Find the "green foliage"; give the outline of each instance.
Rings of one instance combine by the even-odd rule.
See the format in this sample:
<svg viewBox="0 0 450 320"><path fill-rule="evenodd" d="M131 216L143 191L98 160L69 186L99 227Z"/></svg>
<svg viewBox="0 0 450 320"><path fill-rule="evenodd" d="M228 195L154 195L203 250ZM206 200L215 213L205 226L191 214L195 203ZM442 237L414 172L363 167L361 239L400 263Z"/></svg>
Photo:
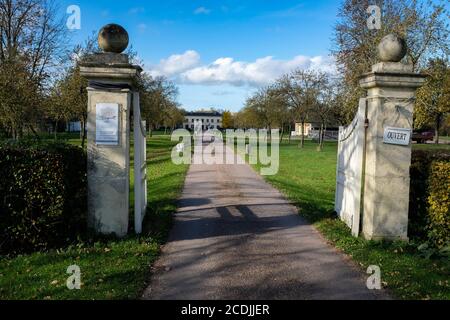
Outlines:
<svg viewBox="0 0 450 320"><path fill-rule="evenodd" d="M0 253L15 253L46 249L65 244L76 239L78 235L85 233L86 227L87 198L86 181L86 157L84 151L78 147L62 144L33 144L26 142L19 144L5 144L0 147L0 193L1 197L0 208L0 227L2 231L0 235Z"/></svg>
<svg viewBox="0 0 450 320"><path fill-rule="evenodd" d="M348 255L361 267L361 271L365 272L370 265L379 265L382 271L382 283L396 298L407 299L450 299L449 272L450 268L449 259L444 257L445 249L440 250L439 255L433 254L433 259L426 258L425 251L419 251L415 242L406 243L402 242L367 241L360 237L356 238L352 236L349 228L332 214L335 194L336 154L336 143L327 142L323 152L317 153L315 144L307 140L304 149L297 148L294 144L285 143L280 145L280 169L277 175L264 177L272 184L285 194L298 208L301 216L312 222L317 229L336 247ZM428 159L432 153L436 159L444 152L434 152L416 151L413 158L418 159L417 153L424 152L423 158ZM423 180L416 175L415 185L424 184ZM416 164L416 170L423 170L425 166ZM427 198L425 195L423 205L426 212L427 204Z"/></svg>
<svg viewBox="0 0 450 320"><path fill-rule="evenodd" d="M83 241L62 249L23 255L14 257L0 257L0 300L7 299L45 299L49 300L78 299L138 299L146 286L149 278L150 267L159 254L161 244L165 241L170 227L171 215L176 209L176 201L180 194L188 167L187 165L179 166L172 163L170 156L172 147L177 143L170 142L170 137L160 135L147 139L148 155L148 190L149 208L144 224L144 233L141 237L131 236L125 239L105 239L101 241ZM70 290L66 289L67 267L75 264L81 268L81 290Z"/></svg>
<svg viewBox="0 0 450 320"><path fill-rule="evenodd" d="M93 243L80 243L62 250L54 250L47 252L39 252L27 255L23 255L12 258L0 258L0 299L29 300L81 300L104 299L137 299L148 278L149 266L156 258L159 252L159 246L153 239L145 237L139 238L134 237L120 240L100 241ZM81 270L81 290L69 290L66 286L66 281L69 276L66 272L70 265L78 265Z"/></svg>
<svg viewBox="0 0 450 320"><path fill-rule="evenodd" d="M436 130L437 135L444 121L450 112L450 69L448 61L440 59L429 60L427 67L423 72L429 75L423 87L420 88L417 93L417 103L415 109L415 121L414 125L419 129L430 127Z"/></svg>
<svg viewBox="0 0 450 320"><path fill-rule="evenodd" d="M230 111L226 111L223 113L222 126L225 129L230 129L234 127L234 122L233 115Z"/></svg>
<svg viewBox="0 0 450 320"><path fill-rule="evenodd" d="M413 65L415 71L420 70L430 56L448 56L449 27L448 22L448 10L445 5L445 1L421 0L412 1L408 0L343 0L340 4L336 23L334 25L333 45L332 52L336 60L337 67L345 88L342 92L345 103L344 110L348 120L352 119L357 110L359 97L365 97L365 91L360 88L359 79L362 74L370 71L372 65L379 62L377 47L383 37L391 33L399 35L407 41L408 53L404 60ZM373 4L380 6L382 18L381 29L368 30L367 20L370 16L367 12L368 7Z"/></svg>
<svg viewBox="0 0 450 320"><path fill-rule="evenodd" d="M411 174L410 202L409 219L409 224L408 228L410 237L418 240L425 241L430 240L432 244L437 245L436 240L432 240L436 236L430 237L434 232L430 233L431 223L431 215L429 198L438 184L440 188L445 186L445 179L448 179L448 173L447 178L439 176L437 171L432 169L436 163L450 163L450 152L443 150L436 150L430 149L428 150L414 150L412 155ZM433 198L433 205L438 207L445 206L445 197ZM441 194L445 191L441 190L437 192ZM448 208L447 209L447 220L448 218ZM436 178L440 182L435 182ZM443 201L439 205L439 201ZM447 205L448 206L448 198Z"/></svg>
<svg viewBox="0 0 450 320"><path fill-rule="evenodd" d="M441 248L446 247L450 245L450 161L445 162L441 161L436 161L432 164L429 185L429 193L428 202L429 206L428 211L428 215L429 223L427 228L428 230L428 236L430 240L436 247Z"/></svg>

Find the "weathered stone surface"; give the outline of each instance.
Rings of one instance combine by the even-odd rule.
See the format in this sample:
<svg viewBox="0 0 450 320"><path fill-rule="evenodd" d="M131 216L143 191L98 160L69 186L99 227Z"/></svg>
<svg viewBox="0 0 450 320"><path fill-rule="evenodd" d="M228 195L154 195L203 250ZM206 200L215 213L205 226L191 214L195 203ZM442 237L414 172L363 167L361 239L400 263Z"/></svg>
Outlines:
<svg viewBox="0 0 450 320"><path fill-rule="evenodd" d="M405 40L393 34L389 34L382 39L378 47L378 54L381 61L386 62L397 62L401 61L407 52L407 45Z"/></svg>
<svg viewBox="0 0 450 320"><path fill-rule="evenodd" d="M393 62L381 62L372 66L372 72L379 73L405 73L403 74L413 73L413 65Z"/></svg>
<svg viewBox="0 0 450 320"><path fill-rule="evenodd" d="M96 54L92 54L85 56L82 63L85 65L89 64L91 66L95 66L116 65L122 65L125 67L129 67L129 59L128 55L124 54L110 53L94 53Z"/></svg>
<svg viewBox="0 0 450 320"><path fill-rule="evenodd" d="M88 201L90 226L100 233L105 234L115 234L120 237L126 235L128 230L129 204L129 173L130 169L129 156L130 125L129 123L131 100L131 94L130 90L123 90L116 92L107 92L99 90L88 89L89 100L88 113L87 133L88 141ZM96 145L96 107L98 103L119 103L119 122L120 130L118 146Z"/></svg>
<svg viewBox="0 0 450 320"><path fill-rule="evenodd" d="M100 54L92 56L90 60L83 62L81 66L81 74L89 80L105 86L100 88L88 87L88 119L87 123L88 153L88 204L89 226L99 233L106 234L114 234L120 237L124 236L128 233L129 210L130 146L130 114L132 93L130 89L141 68L122 62L128 61L128 57L121 55ZM98 103L113 103L119 105L119 142L118 146L101 145L96 143L96 108ZM110 85L113 84L123 84L130 87L124 90Z"/></svg>
<svg viewBox="0 0 450 320"><path fill-rule="evenodd" d="M98 43L101 49L106 52L117 53L121 53L127 48L129 41L129 37L127 32L122 26L115 24L108 24L101 29L98 35Z"/></svg>
<svg viewBox="0 0 450 320"><path fill-rule="evenodd" d="M411 144L407 146L385 144L383 140L385 127L403 128L412 130L414 102L416 89L423 84L425 76L412 73L412 67L398 63L382 63L374 66L371 72L362 77L360 83L362 87L368 90L368 112L369 126L367 130L366 162L362 234L368 239L407 240L409 198L411 153Z"/></svg>

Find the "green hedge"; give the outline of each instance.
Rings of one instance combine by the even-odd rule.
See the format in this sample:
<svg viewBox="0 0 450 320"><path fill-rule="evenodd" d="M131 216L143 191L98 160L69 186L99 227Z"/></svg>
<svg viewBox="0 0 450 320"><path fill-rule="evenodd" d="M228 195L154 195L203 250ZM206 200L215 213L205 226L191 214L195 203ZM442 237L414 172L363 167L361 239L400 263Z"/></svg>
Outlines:
<svg viewBox="0 0 450 320"><path fill-rule="evenodd" d="M411 238L427 241L431 244L437 247L442 247L448 245L449 235L449 195L450 173L449 169L450 165L450 152L443 150L414 150L412 155L411 178L410 204L409 217L409 234Z"/></svg>
<svg viewBox="0 0 450 320"><path fill-rule="evenodd" d="M19 253L52 248L67 244L86 232L87 194L87 164L85 152L80 148L64 144L43 144L39 145L15 144L5 144L0 146L0 254Z"/></svg>
<svg viewBox="0 0 450 320"><path fill-rule="evenodd" d="M427 228L429 240L438 248L442 248L450 245L450 166L450 162L436 161L432 164L429 186L429 191L428 204L429 202L428 215L429 222Z"/></svg>

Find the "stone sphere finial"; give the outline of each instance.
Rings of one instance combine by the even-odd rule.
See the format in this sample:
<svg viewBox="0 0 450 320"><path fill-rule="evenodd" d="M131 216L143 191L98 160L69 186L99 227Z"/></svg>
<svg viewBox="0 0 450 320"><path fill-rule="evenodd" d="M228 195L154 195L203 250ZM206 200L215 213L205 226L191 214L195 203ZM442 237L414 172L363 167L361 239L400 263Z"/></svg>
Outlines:
<svg viewBox="0 0 450 320"><path fill-rule="evenodd" d="M393 34L389 34L382 39L378 47L378 55L382 62L400 62L407 53L407 45L405 40Z"/></svg>
<svg viewBox="0 0 450 320"><path fill-rule="evenodd" d="M121 26L117 24L109 24L101 28L98 35L98 42L99 46L104 52L111 53L121 53L128 47L129 41L129 37L127 31Z"/></svg>

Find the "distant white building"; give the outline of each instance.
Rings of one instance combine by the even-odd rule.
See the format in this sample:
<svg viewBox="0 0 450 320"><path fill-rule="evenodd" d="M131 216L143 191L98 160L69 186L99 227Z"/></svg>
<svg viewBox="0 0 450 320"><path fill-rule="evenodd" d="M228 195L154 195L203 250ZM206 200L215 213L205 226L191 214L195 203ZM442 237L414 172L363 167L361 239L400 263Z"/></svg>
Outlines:
<svg viewBox="0 0 450 320"><path fill-rule="evenodd" d="M305 137L310 138L308 139L318 140L320 135L320 129L321 125L318 123L305 123L304 126L304 133ZM339 132L339 127L337 126L333 126L329 125L326 129L324 133L324 139L327 140L338 140ZM292 136L295 136L300 137L302 133L302 124L300 123L296 123L295 126L295 130L296 131L292 132Z"/></svg>
<svg viewBox="0 0 450 320"><path fill-rule="evenodd" d="M185 120L183 126L184 129L193 130L195 129L195 123L199 121L202 125L202 130L217 129L222 129L222 120L223 116L221 113L214 111L201 111L199 112L188 112L185 116Z"/></svg>

